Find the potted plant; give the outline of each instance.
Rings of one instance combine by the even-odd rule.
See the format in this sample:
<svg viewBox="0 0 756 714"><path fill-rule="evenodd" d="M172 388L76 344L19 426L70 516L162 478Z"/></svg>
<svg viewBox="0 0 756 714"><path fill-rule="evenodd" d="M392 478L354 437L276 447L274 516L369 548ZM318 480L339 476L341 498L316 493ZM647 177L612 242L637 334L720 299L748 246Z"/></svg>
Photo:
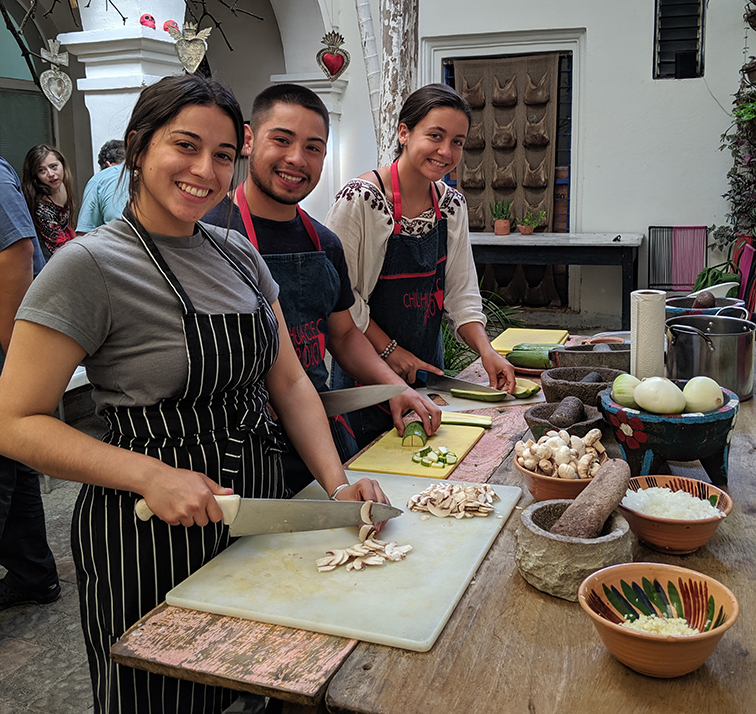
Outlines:
<svg viewBox="0 0 756 714"><path fill-rule="evenodd" d="M528 211L523 219L518 219L518 229L521 234L526 235L532 234L535 228L541 224L546 215L546 211L542 210L535 217L532 212Z"/></svg>
<svg viewBox="0 0 756 714"><path fill-rule="evenodd" d="M493 221L494 234L498 235L509 235L511 228L510 224L511 212L511 198L504 201L499 201L489 202L489 206Z"/></svg>

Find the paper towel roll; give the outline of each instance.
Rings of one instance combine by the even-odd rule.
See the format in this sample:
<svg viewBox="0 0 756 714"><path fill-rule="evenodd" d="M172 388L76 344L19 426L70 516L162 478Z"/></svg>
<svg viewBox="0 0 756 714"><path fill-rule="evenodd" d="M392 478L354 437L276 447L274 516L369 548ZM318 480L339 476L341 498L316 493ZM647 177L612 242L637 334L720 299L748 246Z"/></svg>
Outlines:
<svg viewBox="0 0 756 714"><path fill-rule="evenodd" d="M655 376L665 376L665 367L664 356L665 344L666 292L658 290L639 290L631 293L631 356L630 372L639 379Z"/></svg>

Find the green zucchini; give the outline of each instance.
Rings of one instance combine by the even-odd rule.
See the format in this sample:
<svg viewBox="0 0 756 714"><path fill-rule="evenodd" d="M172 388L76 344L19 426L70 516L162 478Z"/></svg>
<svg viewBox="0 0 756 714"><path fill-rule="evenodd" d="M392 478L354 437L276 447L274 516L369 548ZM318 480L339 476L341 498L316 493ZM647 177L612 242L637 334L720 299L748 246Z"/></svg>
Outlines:
<svg viewBox="0 0 756 714"><path fill-rule="evenodd" d="M535 344L523 343L514 347L513 350L506 355L506 359L513 365L517 367L533 369L546 369L551 367L551 363L549 357L549 350L561 346L556 344Z"/></svg>
<svg viewBox="0 0 756 714"><path fill-rule="evenodd" d="M402 442L402 446L421 447L426 444L428 437L421 422L417 421L406 423Z"/></svg>

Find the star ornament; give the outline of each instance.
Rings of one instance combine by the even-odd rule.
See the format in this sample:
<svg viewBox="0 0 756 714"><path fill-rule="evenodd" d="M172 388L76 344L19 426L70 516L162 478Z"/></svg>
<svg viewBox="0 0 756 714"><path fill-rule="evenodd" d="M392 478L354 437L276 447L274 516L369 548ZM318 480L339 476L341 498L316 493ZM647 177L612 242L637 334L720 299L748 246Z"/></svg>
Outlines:
<svg viewBox="0 0 756 714"><path fill-rule="evenodd" d="M335 81L347 68L350 62L350 54L340 46L344 43L344 37L335 31L331 31L325 35L321 41L326 47L321 49L316 56L316 61L325 74L331 81Z"/></svg>

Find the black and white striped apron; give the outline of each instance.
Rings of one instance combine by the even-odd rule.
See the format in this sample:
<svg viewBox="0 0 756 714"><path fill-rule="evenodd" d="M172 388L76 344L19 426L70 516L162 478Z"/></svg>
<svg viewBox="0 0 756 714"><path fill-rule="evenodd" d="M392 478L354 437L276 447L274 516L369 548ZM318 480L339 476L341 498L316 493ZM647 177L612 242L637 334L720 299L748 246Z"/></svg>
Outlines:
<svg viewBox="0 0 756 714"><path fill-rule="evenodd" d="M147 233L128 212L125 217L182 305L188 364L188 380L183 394L175 400L164 400L153 406L108 408L103 414L110 425L104 440L119 447L147 454L173 466L202 473L244 497L283 498L285 489L280 459L280 432L267 412L268 395L263 380L278 354L277 320L269 304L248 274L204 231L205 236L233 270L238 271L258 297L260 306L254 314L197 314L189 297ZM72 528L72 544L80 594L82 621L94 690L95 712L126 714L149 712L156 714L217 714L230 704L236 693L229 690L157 675L116 664L109 659L109 648L133 623L163 601L168 591L230 545L228 530L222 523L198 527L170 526L156 517L144 523L133 514L138 494L84 484L77 501Z"/></svg>

